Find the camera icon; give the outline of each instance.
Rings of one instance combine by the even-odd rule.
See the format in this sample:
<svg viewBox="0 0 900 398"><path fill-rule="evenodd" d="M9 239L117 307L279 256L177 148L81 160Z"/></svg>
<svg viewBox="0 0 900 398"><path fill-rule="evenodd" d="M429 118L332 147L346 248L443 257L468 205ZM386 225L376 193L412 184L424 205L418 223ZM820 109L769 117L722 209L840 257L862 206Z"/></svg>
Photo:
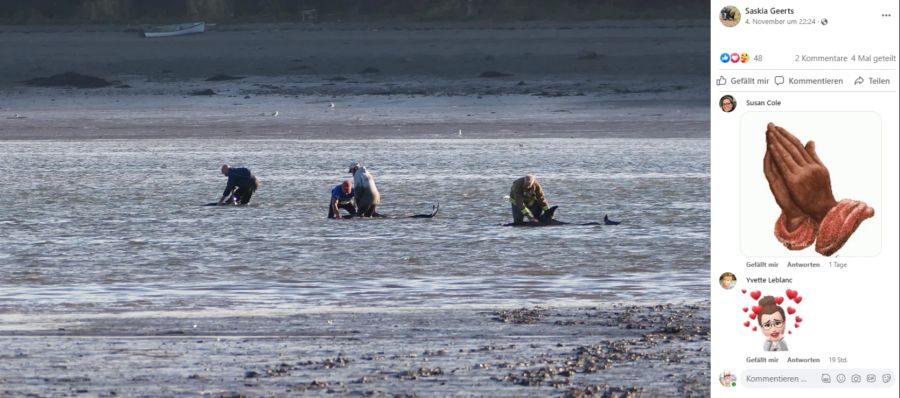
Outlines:
<svg viewBox="0 0 900 398"><path fill-rule="evenodd" d="M860 383L861 381L861 377L859 374L855 374L851 376L851 382L856 383Z"/></svg>

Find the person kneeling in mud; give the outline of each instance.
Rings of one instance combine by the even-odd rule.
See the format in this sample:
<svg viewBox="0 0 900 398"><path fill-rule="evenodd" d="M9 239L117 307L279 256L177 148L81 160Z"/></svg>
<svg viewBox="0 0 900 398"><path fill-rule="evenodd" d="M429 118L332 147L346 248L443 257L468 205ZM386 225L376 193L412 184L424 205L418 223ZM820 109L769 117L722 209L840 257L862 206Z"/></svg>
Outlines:
<svg viewBox="0 0 900 398"><path fill-rule="evenodd" d="M344 180L342 184L336 185L331 192L331 198L329 208L328 218L331 219L335 218L339 219L343 218L339 209L343 209L351 215L355 215L358 212L354 203L354 192L352 182L349 180Z"/></svg>
<svg viewBox="0 0 900 398"><path fill-rule="evenodd" d="M364 217L376 217L380 216L376 212L376 208L380 203L380 195L375 184L374 178L366 169L357 162L351 162L347 171L353 175L353 183L354 197L356 202L358 215Z"/></svg>
<svg viewBox="0 0 900 398"><path fill-rule="evenodd" d="M231 168L228 164L224 164L221 168L221 173L228 177L227 184L222 196L218 202L218 205L229 205L235 203L242 205L248 204L253 194L259 186L258 180L249 169L242 167Z"/></svg>
<svg viewBox="0 0 900 398"><path fill-rule="evenodd" d="M532 222L538 222L543 221L542 216L550 207L545 198L543 190L541 186L533 175L528 175L518 179L513 182L509 195L512 208L513 220L514 224L523 224L526 217ZM553 216L548 213L546 216L551 216L543 218L549 218Z"/></svg>

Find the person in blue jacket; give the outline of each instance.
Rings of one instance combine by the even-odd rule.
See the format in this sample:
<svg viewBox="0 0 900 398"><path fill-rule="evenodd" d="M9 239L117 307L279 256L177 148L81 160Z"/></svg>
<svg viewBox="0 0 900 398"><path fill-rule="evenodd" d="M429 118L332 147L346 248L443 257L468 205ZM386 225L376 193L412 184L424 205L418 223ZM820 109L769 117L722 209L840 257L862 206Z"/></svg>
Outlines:
<svg viewBox="0 0 900 398"><path fill-rule="evenodd" d="M329 219L336 218L338 219L343 218L339 209L344 209L351 215L355 215L357 212L354 199L354 191L352 182L349 180L345 180L342 184L338 184L332 189L328 217Z"/></svg>

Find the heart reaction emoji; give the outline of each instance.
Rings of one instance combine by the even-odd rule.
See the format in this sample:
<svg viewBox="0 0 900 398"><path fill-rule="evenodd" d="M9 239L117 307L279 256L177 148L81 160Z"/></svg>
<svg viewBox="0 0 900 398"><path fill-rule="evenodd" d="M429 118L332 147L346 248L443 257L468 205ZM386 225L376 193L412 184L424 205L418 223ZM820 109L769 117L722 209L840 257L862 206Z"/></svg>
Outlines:
<svg viewBox="0 0 900 398"><path fill-rule="evenodd" d="M803 321L801 317L798 315L796 318L796 322L799 323Z"/></svg>
<svg viewBox="0 0 900 398"><path fill-rule="evenodd" d="M752 291L750 294L751 298L754 300L758 300L760 297L761 296L761 292L757 290L758 291Z"/></svg>
<svg viewBox="0 0 900 398"><path fill-rule="evenodd" d="M747 312L748 311L748 307L743 307L742 310L743 312Z"/></svg>
<svg viewBox="0 0 900 398"><path fill-rule="evenodd" d="M787 312L789 315L793 315L796 311L796 309L792 307L788 306L790 307L787 307Z"/></svg>
<svg viewBox="0 0 900 398"><path fill-rule="evenodd" d="M789 299L793 299L798 296L798 292L796 290L788 289L786 291L786 295L788 298Z"/></svg>
<svg viewBox="0 0 900 398"><path fill-rule="evenodd" d="M797 304L801 303L802 299L802 297L800 296L798 296L793 299Z"/></svg>
<svg viewBox="0 0 900 398"><path fill-rule="evenodd" d="M761 312L762 308L761 306L753 306L752 309L753 313L757 313L757 314Z"/></svg>
<svg viewBox="0 0 900 398"><path fill-rule="evenodd" d="M780 296L779 296L774 299L776 304L779 305L781 305L784 300L784 297Z"/></svg>
<svg viewBox="0 0 900 398"><path fill-rule="evenodd" d="M753 331L757 331L757 327L755 325L752 329Z"/></svg>
<svg viewBox="0 0 900 398"><path fill-rule="evenodd" d="M750 322L748 321L746 321L742 324L746 327L749 327L750 326Z"/></svg>
<svg viewBox="0 0 900 398"><path fill-rule="evenodd" d="M745 294L746 293L746 289L741 289L742 294Z"/></svg>
<svg viewBox="0 0 900 398"><path fill-rule="evenodd" d="M750 319L755 319L757 315L756 313L750 313L749 315Z"/></svg>

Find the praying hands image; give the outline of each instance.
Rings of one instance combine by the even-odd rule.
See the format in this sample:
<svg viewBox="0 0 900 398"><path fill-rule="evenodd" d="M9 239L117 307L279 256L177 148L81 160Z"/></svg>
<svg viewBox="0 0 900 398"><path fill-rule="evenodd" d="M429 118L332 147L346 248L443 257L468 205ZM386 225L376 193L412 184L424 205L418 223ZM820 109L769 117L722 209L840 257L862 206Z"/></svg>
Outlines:
<svg viewBox="0 0 900 398"><path fill-rule="evenodd" d="M767 149L763 161L763 171L775 200L782 211L775 224L775 236L788 250L801 250L816 242L816 252L829 257L840 249L864 220L874 216L874 209L868 206L865 202L847 199L836 201L833 195L829 171L818 155L813 140L804 145L798 138L782 127L769 122L766 132Z"/></svg>

